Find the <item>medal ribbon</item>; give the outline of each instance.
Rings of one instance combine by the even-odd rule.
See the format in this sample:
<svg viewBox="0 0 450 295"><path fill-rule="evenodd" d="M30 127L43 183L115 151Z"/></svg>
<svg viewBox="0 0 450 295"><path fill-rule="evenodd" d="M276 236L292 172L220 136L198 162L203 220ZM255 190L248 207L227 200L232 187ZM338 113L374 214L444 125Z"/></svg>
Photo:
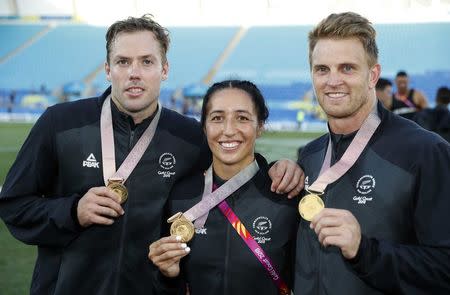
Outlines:
<svg viewBox="0 0 450 295"><path fill-rule="evenodd" d="M194 224L196 228L201 228L206 221L209 211L221 202L247 182L256 174L259 168L259 167L255 159L251 164L227 181L220 187L218 189L211 193L212 189L212 164L206 172L205 179L205 185L202 200L183 214L184 217L190 221L197 220ZM197 219L201 216L200 220Z"/></svg>
<svg viewBox="0 0 450 295"><path fill-rule="evenodd" d="M277 270L275 266L272 262L270 258L255 240L247 230L244 225L233 211L224 199L218 206L221 211L225 216L236 231L262 265L265 269L274 283L278 288L280 294L286 295L290 293L289 289L286 284L282 279Z"/></svg>
<svg viewBox="0 0 450 295"><path fill-rule="evenodd" d="M307 190L315 192L323 193L328 185L329 184L334 182L344 175L354 164L359 157L377 128L381 122L376 109L376 103L373 110L365 120L347 149L346 150L340 160L330 167L332 150L332 146L331 135L330 137L324 161L320 171L319 176L307 189Z"/></svg>
<svg viewBox="0 0 450 295"><path fill-rule="evenodd" d="M105 185L108 185L108 179L113 178L121 178L124 183L134 169L148 147L155 133L157 125L158 124L161 112L161 107L158 102L158 109L155 116L136 144L130 152L117 171L116 170L114 142L111 103L111 94L105 100L102 107L100 124L101 128L101 138L103 174Z"/></svg>

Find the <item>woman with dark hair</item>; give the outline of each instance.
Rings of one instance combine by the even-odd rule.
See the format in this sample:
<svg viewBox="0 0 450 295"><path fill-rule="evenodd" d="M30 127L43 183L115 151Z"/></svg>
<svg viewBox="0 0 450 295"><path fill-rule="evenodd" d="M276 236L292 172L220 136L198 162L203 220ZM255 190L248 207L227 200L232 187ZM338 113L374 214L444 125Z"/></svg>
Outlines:
<svg viewBox="0 0 450 295"><path fill-rule="evenodd" d="M170 215L178 213L171 218L171 236L165 237L151 244L148 258L159 268L158 281L168 283L158 286L158 294L175 294L183 287L187 285L191 295L200 294L289 294L292 277L294 243L299 215L296 210L296 201L272 193L270 187L271 180L267 175L268 165L265 159L254 151L256 139L261 135L264 123L268 116L268 110L261 92L252 82L238 80L228 80L211 85L204 98L201 121L213 156L212 166L203 174L193 175L175 186L169 199ZM189 242L190 236L195 236Z"/></svg>

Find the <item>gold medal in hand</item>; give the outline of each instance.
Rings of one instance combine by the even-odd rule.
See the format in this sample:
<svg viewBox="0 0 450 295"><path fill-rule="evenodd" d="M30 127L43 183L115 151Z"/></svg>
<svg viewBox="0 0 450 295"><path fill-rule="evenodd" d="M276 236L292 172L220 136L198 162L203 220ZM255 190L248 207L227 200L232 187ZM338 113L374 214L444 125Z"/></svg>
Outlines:
<svg viewBox="0 0 450 295"><path fill-rule="evenodd" d="M300 201L298 207L301 217L308 221L311 221L314 217L317 214L325 207L323 201L320 196L316 194L311 193L309 194L304 196Z"/></svg>
<svg viewBox="0 0 450 295"><path fill-rule="evenodd" d="M122 204L126 201L128 197L128 193L127 189L123 184L121 179L110 179L109 178L107 187L120 196L120 204Z"/></svg>
<svg viewBox="0 0 450 295"><path fill-rule="evenodd" d="M193 223L184 217L182 213L178 211L178 213L168 219L168 223L171 223L170 232L171 235L180 236L182 242L187 243L193 238L195 229Z"/></svg>

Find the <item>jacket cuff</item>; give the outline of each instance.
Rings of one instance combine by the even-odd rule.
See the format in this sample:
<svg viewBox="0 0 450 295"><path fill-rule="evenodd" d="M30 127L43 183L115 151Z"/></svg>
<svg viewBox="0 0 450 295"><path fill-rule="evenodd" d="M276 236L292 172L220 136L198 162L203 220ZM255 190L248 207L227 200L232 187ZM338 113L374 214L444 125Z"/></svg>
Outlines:
<svg viewBox="0 0 450 295"><path fill-rule="evenodd" d="M373 259L377 254L378 241L375 239L370 239L364 235L361 235L361 240L359 248L357 254L354 258L346 260L352 268L352 269L361 276L366 275L369 271L370 266Z"/></svg>
<svg viewBox="0 0 450 295"><path fill-rule="evenodd" d="M73 229L76 231L81 231L82 229L82 227L79 222L77 212L78 204L81 198L81 196L77 195L75 195L75 198L72 204L71 211L71 215L73 223Z"/></svg>
<svg viewBox="0 0 450 295"><path fill-rule="evenodd" d="M50 218L54 223L57 228L73 233L77 233L81 232L82 228L79 224L77 220L77 215L76 210L77 206L80 196L75 194L69 197L65 197L57 198L50 201L54 203L52 207Z"/></svg>
<svg viewBox="0 0 450 295"><path fill-rule="evenodd" d="M154 284L156 287L157 294L179 294L178 292L182 286L181 287L182 281L180 275L176 277L168 277L164 276L159 270L155 272L155 280Z"/></svg>

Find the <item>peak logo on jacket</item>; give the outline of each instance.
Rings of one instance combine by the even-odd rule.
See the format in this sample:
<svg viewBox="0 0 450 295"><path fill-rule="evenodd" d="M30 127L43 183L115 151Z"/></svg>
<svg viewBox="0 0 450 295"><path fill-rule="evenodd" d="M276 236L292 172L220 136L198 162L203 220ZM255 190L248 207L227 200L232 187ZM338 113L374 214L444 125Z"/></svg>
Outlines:
<svg viewBox="0 0 450 295"><path fill-rule="evenodd" d="M258 236L255 235L254 239L260 244L264 244L272 239L270 238L272 237L267 237L267 236L270 232L272 228L272 224L269 218L268 218L264 216L259 216L254 220L252 225L254 231Z"/></svg>
<svg viewBox="0 0 450 295"><path fill-rule="evenodd" d="M169 178L173 175L175 175L175 172L170 171L175 167L176 161L176 160L173 154L167 152L162 154L159 158L159 163L160 167L164 170L158 170L158 175L162 175L163 178Z"/></svg>
<svg viewBox="0 0 450 295"><path fill-rule="evenodd" d="M207 235L207 228L203 227L199 228L195 228L195 232L196 234Z"/></svg>
<svg viewBox="0 0 450 295"><path fill-rule="evenodd" d="M99 163L96 159L93 153L91 153L87 158L87 159L83 161L82 165L83 167L94 168L99 168Z"/></svg>
<svg viewBox="0 0 450 295"><path fill-rule="evenodd" d="M363 196L355 196L354 195L353 200L358 202L358 204L366 204L367 201L371 201L374 199L367 194L370 194L375 187L376 183L375 179L373 176L369 175L364 175L357 181L356 185L356 189L358 193L362 195Z"/></svg>

